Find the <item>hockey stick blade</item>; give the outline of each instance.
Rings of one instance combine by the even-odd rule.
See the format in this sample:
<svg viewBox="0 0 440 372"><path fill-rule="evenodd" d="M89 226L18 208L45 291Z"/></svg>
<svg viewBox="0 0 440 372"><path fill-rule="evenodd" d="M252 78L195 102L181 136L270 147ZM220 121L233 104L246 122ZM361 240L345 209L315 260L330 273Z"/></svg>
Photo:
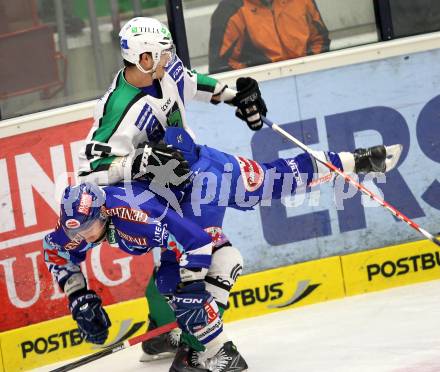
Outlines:
<svg viewBox="0 0 440 372"><path fill-rule="evenodd" d="M177 322L173 322L154 329L148 332L119 343L113 345L98 352L84 357L80 359L55 369L49 371L51 372L62 372L69 371L76 368L84 365L127 348L134 345L153 338L162 334L170 331L178 327Z"/></svg>
<svg viewBox="0 0 440 372"><path fill-rule="evenodd" d="M304 151L311 155L316 161L322 164L337 174L344 178L346 182L351 184L389 211L396 217L406 223L428 239L440 247L440 240L439 240L427 231L422 228L416 223L395 208L362 185L331 163L320 159L314 155L313 150L277 125L265 117L262 117L262 121L273 130L277 132L295 144Z"/></svg>

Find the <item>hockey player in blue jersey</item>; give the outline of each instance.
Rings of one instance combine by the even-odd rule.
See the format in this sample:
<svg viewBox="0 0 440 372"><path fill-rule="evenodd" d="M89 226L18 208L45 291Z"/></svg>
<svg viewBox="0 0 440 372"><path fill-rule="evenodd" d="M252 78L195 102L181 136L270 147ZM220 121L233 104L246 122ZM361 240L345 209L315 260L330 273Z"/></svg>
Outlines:
<svg viewBox="0 0 440 372"><path fill-rule="evenodd" d="M191 363L180 365L175 364L182 359L176 357L170 371L244 371L247 367L246 362L222 331L221 313L212 293L207 289L209 272L213 271L212 262L213 243L211 237L196 224L174 210L160 191L146 182L131 181L102 189L90 182L66 188L61 207L60 221L55 231L44 237L45 259L49 269L68 298L72 315L87 340L96 343L104 343L108 335L110 321L97 294L89 289L79 266L86 256L86 252L104 239L128 253L136 255L146 253L156 246L164 250L161 266L156 274L156 283L161 293L169 297L177 320L181 329L196 338L206 348L203 353L195 353ZM236 157L205 146L197 146L183 129L169 128L165 136L165 141L179 147L179 151L188 162L192 171L191 182L182 187L183 197L180 202L183 209L196 215L205 207L231 207L246 210L263 201L275 199L296 193L299 186L308 187L330 177L320 169L308 153L289 159L278 159L269 163L260 163L240 157ZM387 159L387 147L379 146L368 151L345 153L320 152L314 155L326 157L336 166L347 171L368 172L373 170L383 172L393 168L398 158ZM209 201L203 200L206 193L210 194ZM160 171L159 167L152 172Z"/></svg>
<svg viewBox="0 0 440 372"><path fill-rule="evenodd" d="M63 195L59 223L54 231L45 236L43 241L45 261L49 269L68 298L70 311L86 341L102 345L107 338L111 322L97 293L89 288L79 265L86 257L87 251L96 246L106 239L111 246L117 247L127 253L135 255L145 254L155 247L168 251L173 258L170 265L164 265L161 288L169 297L178 322L181 329L196 337L207 349L213 351L206 360L206 364L221 371L222 358L227 349L227 357L233 357L238 370L245 370L247 366L245 361L224 334L218 307L213 297L205 288L205 277L210 268L212 251L212 238L194 223L180 216L163 202L160 197L148 190L145 183L132 182L128 184L101 188L91 183L85 183L72 187L67 187ZM198 371L209 371L200 367Z"/></svg>

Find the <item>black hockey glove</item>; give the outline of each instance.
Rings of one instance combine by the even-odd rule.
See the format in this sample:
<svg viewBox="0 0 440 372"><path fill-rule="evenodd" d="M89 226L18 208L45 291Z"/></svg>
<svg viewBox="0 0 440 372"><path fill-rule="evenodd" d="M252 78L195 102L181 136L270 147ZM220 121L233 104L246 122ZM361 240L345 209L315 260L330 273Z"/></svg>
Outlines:
<svg viewBox="0 0 440 372"><path fill-rule="evenodd" d="M237 93L230 103L237 107L236 112L236 116L246 122L251 130L257 130L261 129L263 124L261 116L266 116L267 112L266 105L262 97L257 81L249 77L243 78L242 77L237 79L236 83Z"/></svg>
<svg viewBox="0 0 440 372"><path fill-rule="evenodd" d="M181 151L169 145L163 144L156 144L151 146L146 146L145 148L136 150L132 165L132 178L134 179L147 178L152 181L155 181L161 184L171 183L171 184L176 186L183 185L188 182L190 174L189 162L183 158Z"/></svg>
<svg viewBox="0 0 440 372"><path fill-rule="evenodd" d="M69 296L69 308L74 320L76 321L79 329L87 342L90 342L96 344L104 344L109 334L108 328L111 326L111 322L106 312L102 306L102 302L99 296L92 290L80 290L82 291L75 292Z"/></svg>

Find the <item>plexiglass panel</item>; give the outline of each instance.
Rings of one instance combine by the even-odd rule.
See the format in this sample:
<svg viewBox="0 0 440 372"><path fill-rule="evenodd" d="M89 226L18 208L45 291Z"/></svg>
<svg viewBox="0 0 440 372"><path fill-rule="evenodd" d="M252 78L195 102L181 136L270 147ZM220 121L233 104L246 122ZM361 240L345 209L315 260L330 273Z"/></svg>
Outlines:
<svg viewBox="0 0 440 372"><path fill-rule="evenodd" d="M373 0L224 0L220 1L185 2L185 20L192 67L202 72L219 72L301 57L378 41L374 11Z"/></svg>

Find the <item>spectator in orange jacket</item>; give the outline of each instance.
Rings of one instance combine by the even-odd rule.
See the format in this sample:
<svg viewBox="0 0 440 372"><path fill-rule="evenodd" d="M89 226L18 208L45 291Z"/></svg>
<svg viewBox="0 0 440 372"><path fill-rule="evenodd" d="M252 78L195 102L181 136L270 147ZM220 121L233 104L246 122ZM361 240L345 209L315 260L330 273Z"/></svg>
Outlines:
<svg viewBox="0 0 440 372"><path fill-rule="evenodd" d="M209 69L211 73L243 68L256 65L284 60L328 51L330 42L327 29L322 19L314 0L222 0L212 15L209 51Z"/></svg>

